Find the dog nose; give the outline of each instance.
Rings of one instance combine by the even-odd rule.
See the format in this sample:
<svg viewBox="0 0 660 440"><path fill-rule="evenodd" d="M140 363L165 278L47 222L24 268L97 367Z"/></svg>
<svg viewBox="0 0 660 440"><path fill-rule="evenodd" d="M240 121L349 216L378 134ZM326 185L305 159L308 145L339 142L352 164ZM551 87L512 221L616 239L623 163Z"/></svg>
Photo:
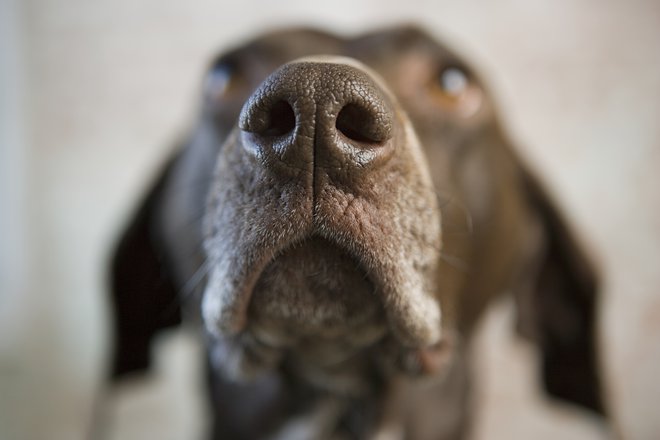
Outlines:
<svg viewBox="0 0 660 440"><path fill-rule="evenodd" d="M347 171L364 170L387 159L392 151L394 124L392 101L374 76L356 62L339 60L335 57L322 60L301 60L284 65L265 80L244 105L239 120L239 127L242 131L242 142L245 148L262 158L265 165L283 171L316 168L335 171L345 175Z"/></svg>

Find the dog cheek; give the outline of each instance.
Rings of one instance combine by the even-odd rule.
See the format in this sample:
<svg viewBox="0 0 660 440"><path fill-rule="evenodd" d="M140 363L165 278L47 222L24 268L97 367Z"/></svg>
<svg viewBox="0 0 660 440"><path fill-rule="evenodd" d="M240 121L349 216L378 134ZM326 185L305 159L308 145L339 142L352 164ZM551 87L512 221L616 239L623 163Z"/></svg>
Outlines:
<svg viewBox="0 0 660 440"><path fill-rule="evenodd" d="M281 350L262 344L248 333L243 333L235 337L213 339L209 344L210 362L214 369L220 372L228 380L241 383L250 383L273 371L281 361L283 354Z"/></svg>

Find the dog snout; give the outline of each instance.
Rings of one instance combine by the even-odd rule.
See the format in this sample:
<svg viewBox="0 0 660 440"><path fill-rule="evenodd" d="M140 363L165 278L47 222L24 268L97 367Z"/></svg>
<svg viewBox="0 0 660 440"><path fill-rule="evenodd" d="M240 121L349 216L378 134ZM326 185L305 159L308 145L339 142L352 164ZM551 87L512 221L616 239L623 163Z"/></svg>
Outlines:
<svg viewBox="0 0 660 440"><path fill-rule="evenodd" d="M287 168L300 169L319 168L327 171L338 170L356 172L382 162L391 155L394 120L391 100L370 73L358 66L333 59L323 61L303 60L286 64L267 78L248 100L242 110L239 122L244 148L265 159L265 163L277 168L277 163L283 163Z"/></svg>
<svg viewBox="0 0 660 440"><path fill-rule="evenodd" d="M259 315L269 322L282 318L284 327L301 322L314 327L311 317L320 317L319 289L344 291L337 286L368 278L362 290L384 309L393 335L408 347L426 346L437 342L441 335L441 312L433 283L427 282L439 265L440 213L423 151L406 113L378 75L352 58L320 56L288 62L265 79L248 98L241 111L237 127L227 139L219 155L205 220L209 232L204 245L214 262L202 303L204 318L210 333L234 335L257 323ZM308 273L323 273L330 267L336 274L320 279L315 275L313 288L305 276L297 289L291 289L288 271L299 271L300 262L319 262L321 269L310 269ZM310 304L300 316L284 319L278 311L282 304L302 304L306 294ZM297 296L285 301L281 295L264 299L263 285L273 292L281 279L281 292L295 291ZM333 296L332 306L347 311L353 304ZM338 256L346 256L350 270L340 273L337 269ZM323 257L311 250L323 248Z"/></svg>

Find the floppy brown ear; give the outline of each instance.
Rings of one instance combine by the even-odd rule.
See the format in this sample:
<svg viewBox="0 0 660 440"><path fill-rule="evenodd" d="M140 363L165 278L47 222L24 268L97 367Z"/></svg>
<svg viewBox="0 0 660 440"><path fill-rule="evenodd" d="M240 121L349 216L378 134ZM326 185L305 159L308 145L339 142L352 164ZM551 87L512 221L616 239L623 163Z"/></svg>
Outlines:
<svg viewBox="0 0 660 440"><path fill-rule="evenodd" d="M149 367L151 342L159 330L179 324L181 320L181 311L176 289L166 269L163 256L160 250L154 226L155 207L162 195L162 191L167 174L167 170L159 179L138 210L121 237L113 256L111 268L111 294L114 311L114 340L111 377L116 378L132 372L143 371Z"/></svg>
<svg viewBox="0 0 660 440"><path fill-rule="evenodd" d="M545 389L551 395L585 407L600 414L604 414L599 373L596 335L598 296L598 278L595 270L562 216L546 192L533 177L527 175L526 184L530 202L538 213L544 232L544 240L536 276L528 292L529 298L525 298L527 318L526 329L538 343L542 357L542 376Z"/></svg>

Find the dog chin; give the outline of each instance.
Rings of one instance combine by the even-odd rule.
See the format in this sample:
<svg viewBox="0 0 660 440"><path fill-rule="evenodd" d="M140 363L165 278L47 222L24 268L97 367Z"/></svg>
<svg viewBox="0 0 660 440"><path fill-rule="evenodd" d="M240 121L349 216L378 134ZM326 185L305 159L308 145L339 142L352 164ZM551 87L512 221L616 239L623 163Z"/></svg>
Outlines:
<svg viewBox="0 0 660 440"><path fill-rule="evenodd" d="M245 327L237 335L216 335L210 340L213 363L220 368L225 376L234 380L252 380L276 368L285 356L296 361L292 363L300 368L296 373L317 386L357 391L363 388L360 384L361 371L368 361L359 354L380 343L387 336L387 324L382 304L367 273L357 260L336 245L318 236L312 236L279 252L258 276L258 280L250 296Z"/></svg>
<svg viewBox="0 0 660 440"><path fill-rule="evenodd" d="M206 290L203 303L205 323L209 332L216 337L229 337L248 332L265 345L280 349L293 349L306 357L307 352L323 362L333 363L346 356L348 352L362 349L383 336L387 330L386 314L383 309L382 298L377 292L373 281L358 259L334 243L314 234L277 252L260 270L248 276L255 279L254 286L249 292L235 293L231 296L244 295L249 298L243 324L238 332L227 331L218 320L217 309L225 309L222 303L222 291L216 290L214 286L226 287L226 283L220 282L212 276ZM319 348L327 348L327 354L319 353Z"/></svg>
<svg viewBox="0 0 660 440"><path fill-rule="evenodd" d="M376 316L384 316L378 296L374 291L374 286L367 273L357 260L334 244L319 237L313 236L303 241L293 245L276 256L265 268L255 286L248 312L248 327L255 321L272 323L275 328L286 328L293 338L302 337L318 337L326 339L338 336L338 331L352 333L352 328L365 322L374 320Z"/></svg>

